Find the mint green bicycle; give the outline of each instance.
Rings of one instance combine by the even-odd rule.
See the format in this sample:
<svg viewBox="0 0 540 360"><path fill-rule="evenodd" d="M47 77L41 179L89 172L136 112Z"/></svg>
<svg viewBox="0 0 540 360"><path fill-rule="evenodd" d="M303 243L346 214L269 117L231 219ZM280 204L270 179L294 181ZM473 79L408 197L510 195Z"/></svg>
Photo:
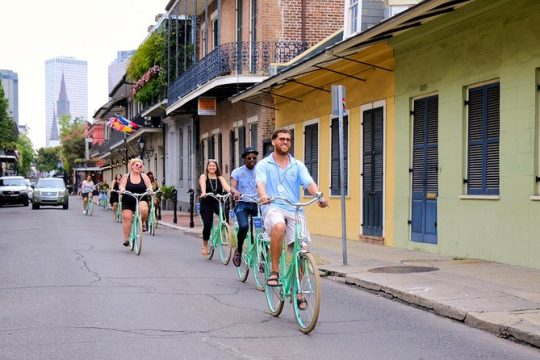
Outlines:
<svg viewBox="0 0 540 360"><path fill-rule="evenodd" d="M155 199L157 195L162 190L156 190L158 191L154 192L150 201L148 220L148 229L149 233L153 236L155 236L155 233L158 226L157 213L156 215Z"/></svg>
<svg viewBox="0 0 540 360"><path fill-rule="evenodd" d="M134 198L136 202L135 212L134 213L129 236L128 240L130 249L140 256L142 250L143 232L142 224L142 220L139 208L139 204L143 197L152 195L151 191L140 194L131 193L130 191L125 191L120 195L125 196L130 196Z"/></svg>
<svg viewBox="0 0 540 360"><path fill-rule="evenodd" d="M317 263L314 257L308 250L302 247L303 240L299 218L299 208L310 205L322 198L322 193L318 193L316 197L305 203L293 203L285 198L279 197L273 197L270 201L281 201L295 207L295 230L293 247L290 260L287 259L287 246L285 238L283 244L279 267L280 273L278 286L265 285L265 290L268 307L270 312L273 316L278 317L282 311L285 299L289 298L292 303L297 324L301 331L306 334L312 331L317 324L320 308L321 295L320 282ZM266 262L266 279L271 275L271 257L267 255Z"/></svg>
<svg viewBox="0 0 540 360"><path fill-rule="evenodd" d="M212 193L206 193L206 196L216 199L219 203L219 211L217 224L213 224L209 241L208 240L209 252L207 257L210 261L214 254L215 249L219 249L220 259L222 264L227 265L231 258L232 247L229 238L229 226L225 218L224 212L223 208L224 208L223 204L228 200L231 194L221 195L215 195Z"/></svg>
<svg viewBox="0 0 540 360"><path fill-rule="evenodd" d="M249 274L250 269L252 269L256 288L262 291L265 289L265 281L266 277L265 270L265 261L269 247L269 238L263 227L263 219L260 212L260 208L258 205L258 212L257 216L253 217L250 216L250 225L243 246L240 266L236 268L238 277L240 281L245 282ZM257 198L246 195L241 196L247 198L257 204ZM234 231L236 235L238 231L237 223L235 223Z"/></svg>
<svg viewBox="0 0 540 360"><path fill-rule="evenodd" d="M91 216L93 215L93 211L94 205L92 200L93 198L93 191L99 187L102 183L103 182L101 182L94 185L91 192L88 193L88 197L87 202L85 209L85 213L84 211L85 216Z"/></svg>

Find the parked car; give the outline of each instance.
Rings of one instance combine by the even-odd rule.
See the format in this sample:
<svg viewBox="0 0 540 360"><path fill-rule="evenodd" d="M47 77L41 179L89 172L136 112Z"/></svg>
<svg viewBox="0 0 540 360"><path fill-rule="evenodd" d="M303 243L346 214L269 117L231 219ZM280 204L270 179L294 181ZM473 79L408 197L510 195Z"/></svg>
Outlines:
<svg viewBox="0 0 540 360"><path fill-rule="evenodd" d="M69 195L68 191L62 178L55 178L52 177L48 178L40 178L35 187L33 192L32 209L38 209L42 206L63 206L63 209L68 209Z"/></svg>
<svg viewBox="0 0 540 360"><path fill-rule="evenodd" d="M3 206L5 204L21 204L24 206L28 206L29 202L28 193L28 188L24 179L22 176L5 176L0 178L0 206Z"/></svg>

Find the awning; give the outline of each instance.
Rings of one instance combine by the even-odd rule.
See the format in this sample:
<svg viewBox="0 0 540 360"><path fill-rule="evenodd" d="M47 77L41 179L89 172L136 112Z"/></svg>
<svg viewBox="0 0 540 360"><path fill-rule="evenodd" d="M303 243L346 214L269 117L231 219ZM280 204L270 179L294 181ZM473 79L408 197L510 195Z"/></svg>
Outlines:
<svg viewBox="0 0 540 360"><path fill-rule="evenodd" d="M230 98L231 103L242 101L260 105L246 99L266 95L277 95L272 93L273 88L301 78L306 74L318 71L336 71L328 68L332 64L339 61L358 61L346 57L355 54L379 42L388 40L397 35L410 29L415 28L442 15L474 1L475 0L426 0L378 24L365 31L331 46L315 54L305 57L297 63L286 68L282 71L264 81L249 88L243 92ZM364 65L389 71L394 69L385 69L373 64ZM353 74L340 74L355 78ZM300 85L313 86L315 84L304 84ZM317 86L320 90L327 90L321 88ZM362 79L357 78L360 82Z"/></svg>

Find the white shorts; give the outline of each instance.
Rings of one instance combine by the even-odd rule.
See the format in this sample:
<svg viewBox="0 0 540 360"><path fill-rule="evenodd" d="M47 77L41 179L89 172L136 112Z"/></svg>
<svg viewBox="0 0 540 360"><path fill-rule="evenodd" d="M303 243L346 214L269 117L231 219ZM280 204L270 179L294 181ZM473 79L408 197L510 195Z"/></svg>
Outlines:
<svg viewBox="0 0 540 360"><path fill-rule="evenodd" d="M272 208L267 210L264 216L264 224L266 232L271 235L271 231L274 225L278 223L286 223L286 240L288 245L291 245L294 241L295 221L295 217L294 215L280 209ZM302 241L304 247L308 247L311 243L311 239L306 223L304 216L301 213L298 218L300 227L300 234Z"/></svg>

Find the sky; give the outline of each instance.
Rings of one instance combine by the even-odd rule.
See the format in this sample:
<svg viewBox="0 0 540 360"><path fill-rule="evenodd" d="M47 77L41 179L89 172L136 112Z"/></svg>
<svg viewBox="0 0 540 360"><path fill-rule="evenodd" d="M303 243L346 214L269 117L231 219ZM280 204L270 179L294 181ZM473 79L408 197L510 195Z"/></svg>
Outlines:
<svg viewBox="0 0 540 360"><path fill-rule="evenodd" d="M28 135L36 150L45 145L45 60L56 57L67 56L88 61L88 119L91 119L96 110L108 101L108 66L116 57L117 51L136 49L144 40L147 34L148 26L155 24L156 14L163 13L169 0L0 0L0 69L12 70L18 74L19 86L19 125L28 125L29 129Z"/></svg>

